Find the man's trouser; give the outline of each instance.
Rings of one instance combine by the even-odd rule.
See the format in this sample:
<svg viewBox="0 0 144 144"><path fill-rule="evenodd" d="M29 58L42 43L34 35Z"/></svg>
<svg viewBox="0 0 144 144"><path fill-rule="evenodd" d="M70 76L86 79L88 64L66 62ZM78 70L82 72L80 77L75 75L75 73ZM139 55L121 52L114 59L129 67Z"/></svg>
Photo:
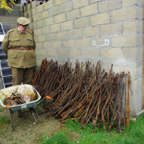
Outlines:
<svg viewBox="0 0 144 144"><path fill-rule="evenodd" d="M13 75L12 85L20 85L23 81L23 84L30 84L32 80L33 74L33 67L29 68L27 68L23 69L25 68L19 68L11 67L12 77Z"/></svg>

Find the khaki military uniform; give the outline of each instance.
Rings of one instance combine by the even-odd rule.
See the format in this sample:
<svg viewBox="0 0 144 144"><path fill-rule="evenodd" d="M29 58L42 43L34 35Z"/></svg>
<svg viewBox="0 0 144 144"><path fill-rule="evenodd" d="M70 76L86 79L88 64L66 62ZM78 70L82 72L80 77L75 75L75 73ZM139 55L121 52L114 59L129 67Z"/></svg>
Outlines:
<svg viewBox="0 0 144 144"><path fill-rule="evenodd" d="M35 65L35 56L36 58L35 51L36 45L33 34L31 32L27 31L26 33L21 33L18 29L15 29L8 31L4 38L4 39L2 43L2 50L7 54L8 58L8 64L11 68L13 77L12 85L17 85L22 83L20 82L26 83L28 83L27 84L31 82L33 74L33 68ZM23 50L9 49L12 47L30 47L33 49L29 50Z"/></svg>

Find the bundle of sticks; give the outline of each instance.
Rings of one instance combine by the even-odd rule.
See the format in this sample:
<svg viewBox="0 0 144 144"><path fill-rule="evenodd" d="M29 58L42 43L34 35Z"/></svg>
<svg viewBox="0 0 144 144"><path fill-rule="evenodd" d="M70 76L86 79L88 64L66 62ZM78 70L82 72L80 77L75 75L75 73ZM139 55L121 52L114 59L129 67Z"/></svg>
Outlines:
<svg viewBox="0 0 144 144"><path fill-rule="evenodd" d="M128 115L126 109L127 108L126 103L126 89L124 93L124 90L126 87L124 79L128 75L123 72L115 74L112 70L112 65L108 74L105 70L101 70L101 65L99 60L95 67L89 63L91 62L86 62L85 64L81 63L81 67L78 61L76 61L74 70L71 68L71 64L69 64L69 61L62 65L58 66L58 62L48 61L44 59L41 64L40 68L35 74L32 84L39 92L43 98L48 95L53 98L53 102L45 102L44 107L46 114L47 119L50 115L60 119L60 123L67 119L73 118L77 118L83 128L89 123L92 122L93 124L93 128L98 127L102 124L105 132L106 130L106 125L107 125L109 132L116 122L117 131L121 132L121 126L126 124L126 116ZM124 97L124 106L123 103L123 95ZM85 66L85 69L82 67Z"/></svg>

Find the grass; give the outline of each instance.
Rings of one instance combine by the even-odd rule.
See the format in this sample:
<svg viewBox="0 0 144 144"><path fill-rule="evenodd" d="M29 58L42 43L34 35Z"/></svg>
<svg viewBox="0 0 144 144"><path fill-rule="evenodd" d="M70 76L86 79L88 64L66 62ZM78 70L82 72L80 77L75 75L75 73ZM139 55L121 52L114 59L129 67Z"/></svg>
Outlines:
<svg viewBox="0 0 144 144"><path fill-rule="evenodd" d="M4 109L0 108L0 112L2 112L2 110Z"/></svg>
<svg viewBox="0 0 144 144"><path fill-rule="evenodd" d="M7 124L11 122L10 121L7 117L3 116L0 116L0 122L3 123Z"/></svg>
<svg viewBox="0 0 144 144"><path fill-rule="evenodd" d="M65 127L69 128L66 130L62 130L60 131L55 135L54 136L47 139L47 136L46 138L42 144L74 144L78 143L83 144L143 144L144 142L144 113L136 122L130 121L130 126L127 130L125 127L122 127L123 132L122 133L122 134L116 132L114 128L111 132L106 132L105 134L102 128L93 130L92 127L92 123L88 124L83 131L79 123L75 123L74 121L70 120L68 122L64 124L64 128ZM76 139L72 142L73 141L69 140L68 133L68 131L73 131L80 134L80 137ZM60 140L61 138L61 142ZM74 140L74 137L73 138Z"/></svg>
<svg viewBox="0 0 144 144"><path fill-rule="evenodd" d="M41 139L45 140L40 144L72 144L68 139L66 135L67 135L67 131L59 131L57 134L52 137L51 137L47 139L47 135L43 135L43 136L39 138L39 139L43 140Z"/></svg>

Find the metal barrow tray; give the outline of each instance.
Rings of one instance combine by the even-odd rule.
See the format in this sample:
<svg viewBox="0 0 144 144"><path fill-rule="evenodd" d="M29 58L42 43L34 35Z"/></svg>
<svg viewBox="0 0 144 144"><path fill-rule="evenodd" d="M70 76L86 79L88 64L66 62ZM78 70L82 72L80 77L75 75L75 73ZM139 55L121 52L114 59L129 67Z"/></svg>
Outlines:
<svg viewBox="0 0 144 144"><path fill-rule="evenodd" d="M18 92L20 91L29 90L33 92L33 89L35 89L32 85L26 84L22 84L24 85L19 85L13 86L0 90L0 103L2 106L3 107L8 108L10 112L11 118L12 129L14 130L14 128L12 114L17 111L22 109L29 108L30 111L36 123L38 123L38 113L36 108L37 106L38 101L42 98L41 97L37 90L36 90L38 97L37 95L37 99L28 103L20 104L13 106L8 106L4 103L5 99L6 98L10 96L10 94L16 90L16 88L18 88ZM33 111L36 112L37 120L35 117Z"/></svg>

